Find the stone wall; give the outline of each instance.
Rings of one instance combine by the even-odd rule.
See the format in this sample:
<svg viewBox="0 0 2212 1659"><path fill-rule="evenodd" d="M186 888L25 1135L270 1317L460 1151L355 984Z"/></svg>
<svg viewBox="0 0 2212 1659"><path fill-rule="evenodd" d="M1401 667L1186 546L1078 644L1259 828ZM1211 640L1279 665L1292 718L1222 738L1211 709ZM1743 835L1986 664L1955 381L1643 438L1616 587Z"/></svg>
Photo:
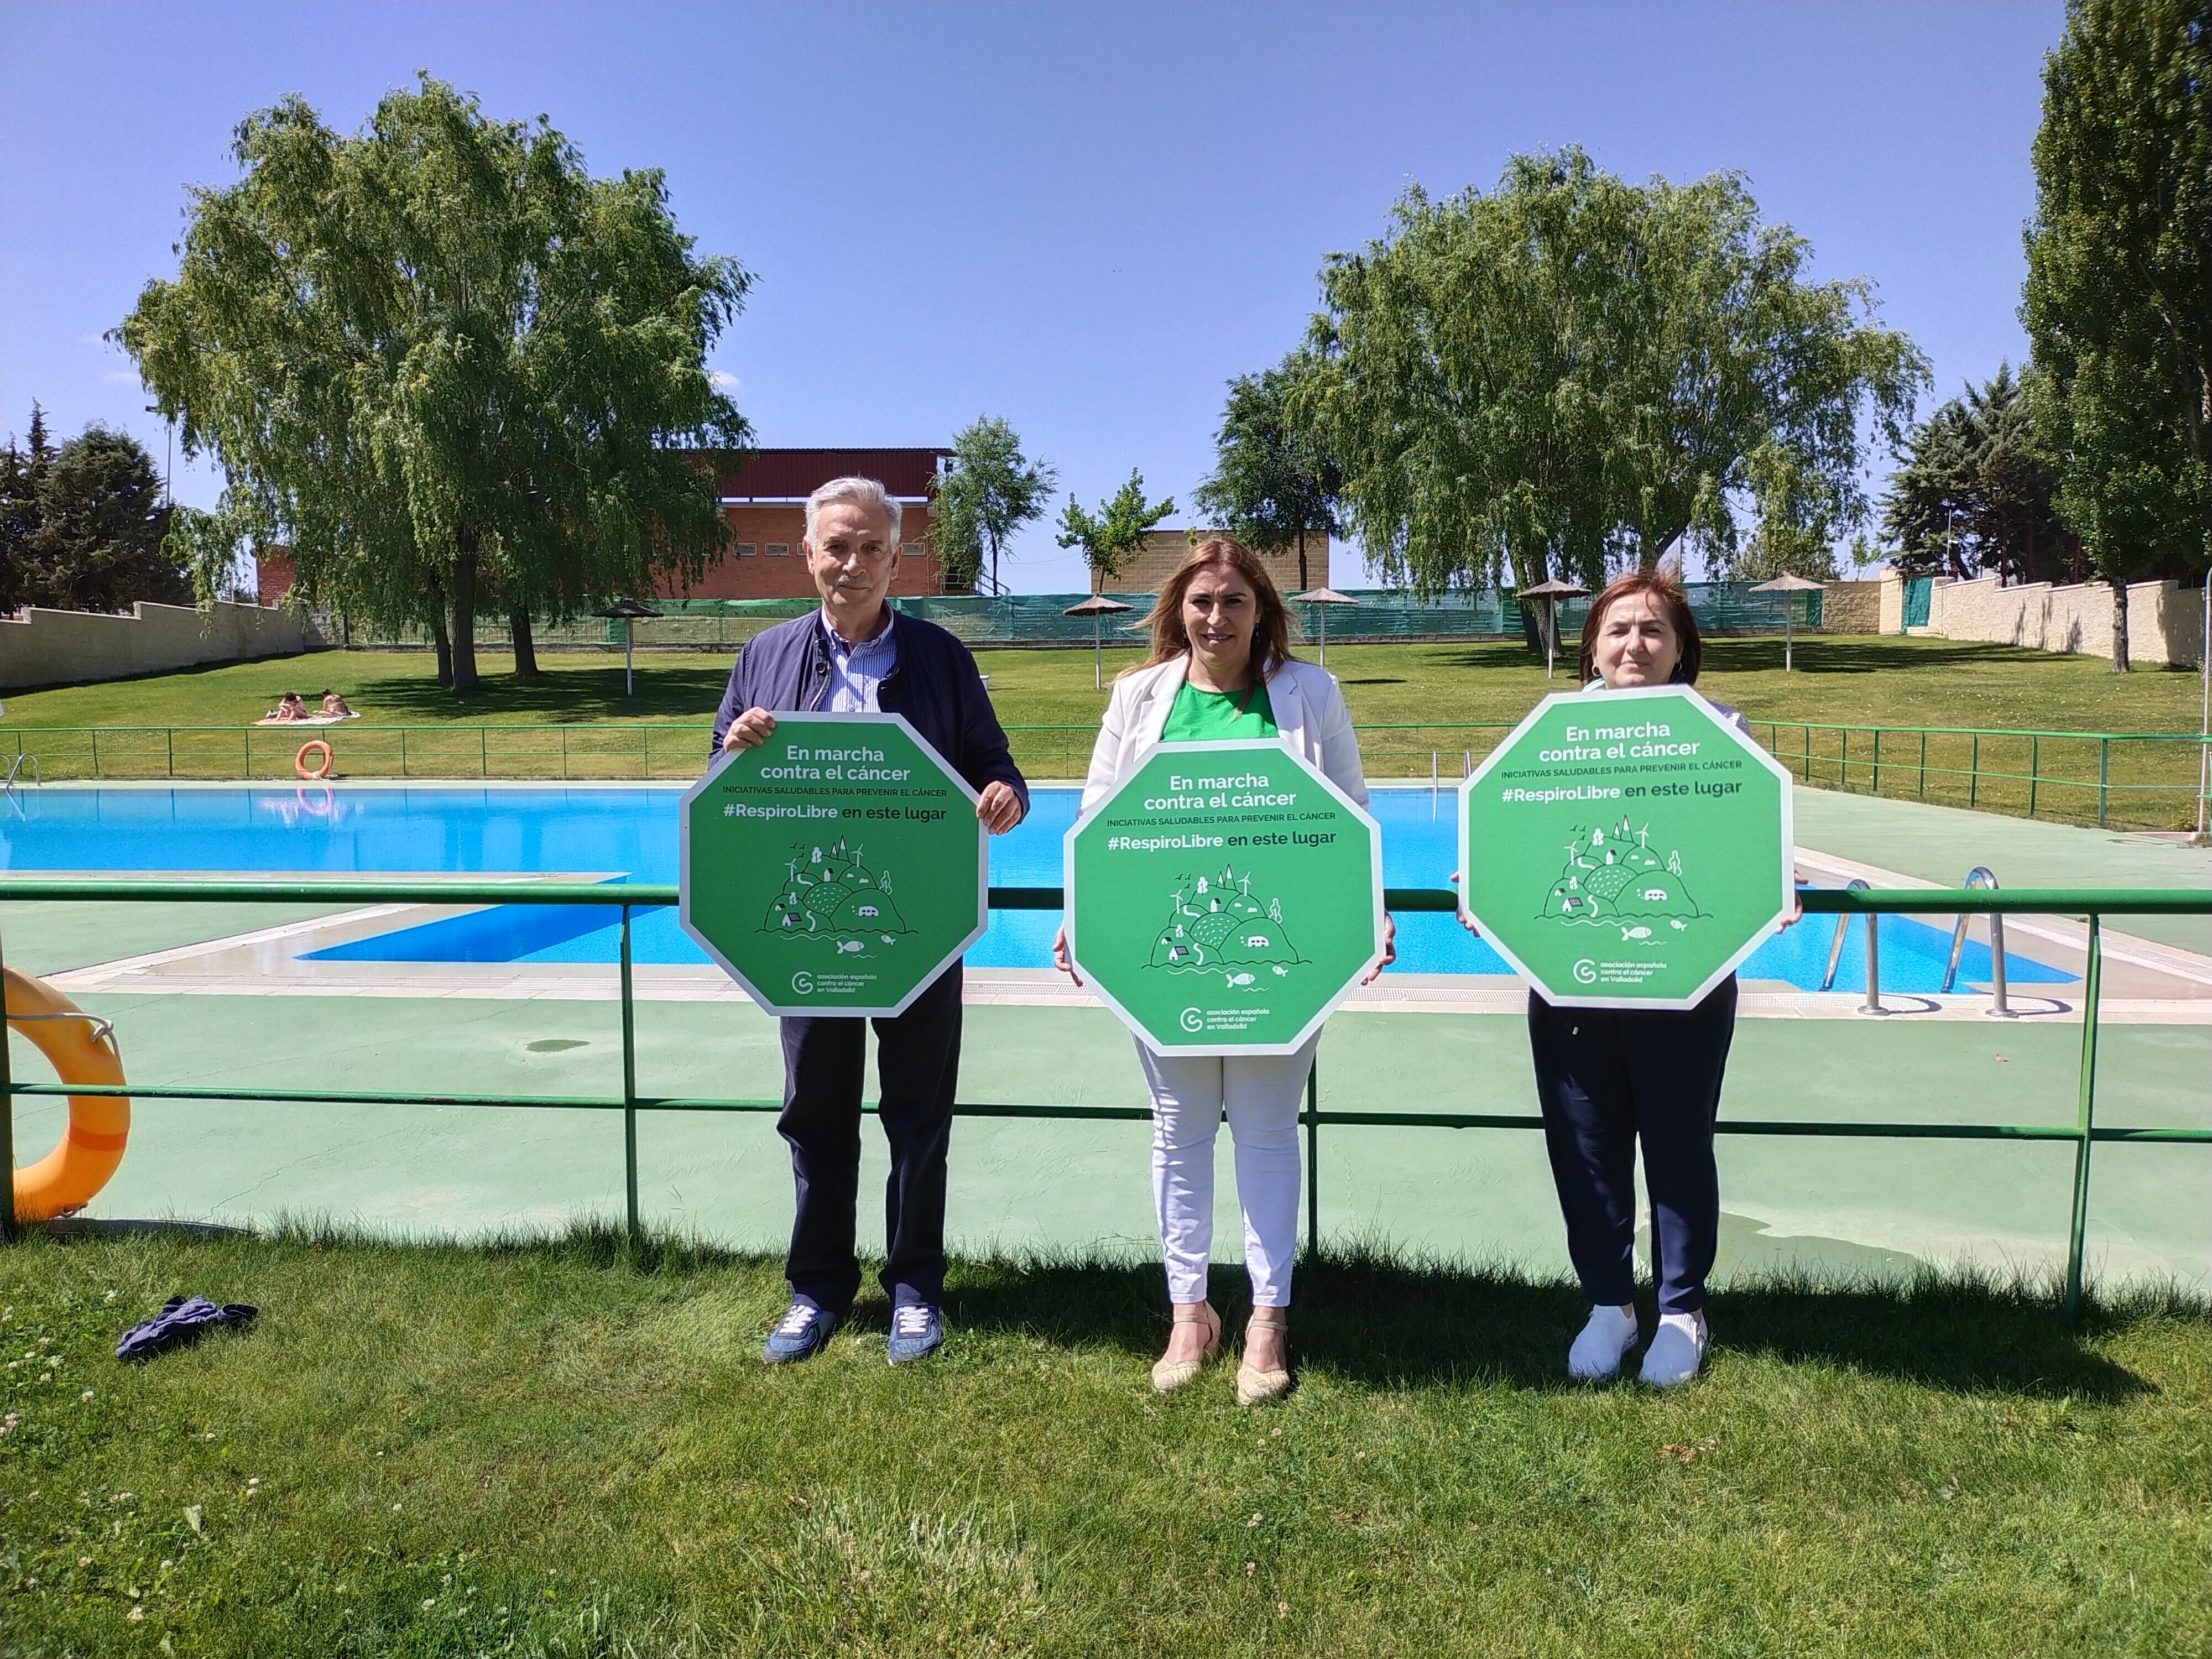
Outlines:
<svg viewBox="0 0 2212 1659"><path fill-rule="evenodd" d="M1882 584L1879 580L1831 580L1826 583L1822 599L1820 631L1833 634L1874 634L1881 631L1881 600Z"/></svg>
<svg viewBox="0 0 2212 1659"><path fill-rule="evenodd" d="M0 689L99 682L210 663L290 655L327 647L327 641L307 623L283 609L222 601L206 617L191 607L138 603L131 614L102 614L30 607L10 617L0 616Z"/></svg>
<svg viewBox="0 0 2212 1659"><path fill-rule="evenodd" d="M1994 575L1966 581L1936 578L1930 592L1929 623L1923 632L1948 639L1979 641L2110 658L2112 648L2112 594L2109 583L2001 585ZM2128 589L2130 654L2131 662L2190 666L2198 663L2202 645L2202 591L2168 580L2131 584Z"/></svg>

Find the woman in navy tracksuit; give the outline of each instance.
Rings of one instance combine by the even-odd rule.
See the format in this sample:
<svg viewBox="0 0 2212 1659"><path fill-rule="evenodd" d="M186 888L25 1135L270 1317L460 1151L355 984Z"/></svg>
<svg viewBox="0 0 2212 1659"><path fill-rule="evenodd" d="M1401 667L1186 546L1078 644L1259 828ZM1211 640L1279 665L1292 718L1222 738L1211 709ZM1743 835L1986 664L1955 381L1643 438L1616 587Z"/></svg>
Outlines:
<svg viewBox="0 0 2212 1659"><path fill-rule="evenodd" d="M1634 1157L1640 1137L1657 1237L1660 1320L1640 1369L1644 1382L1667 1388L1695 1376L1708 1343L1705 1280L1713 1265L1720 1209L1713 1131L1736 1011L1737 985L1733 975L1690 1011L1554 1006L1531 991L1528 1015L1536 1085L1572 1263L1592 1310L1569 1352L1570 1376L1593 1382L1613 1376L1639 1334L1633 1303ZM1592 605L1583 633L1580 671L1586 690L1695 683L1702 656L1697 628L1680 586L1661 574L1634 573L1612 582Z"/></svg>

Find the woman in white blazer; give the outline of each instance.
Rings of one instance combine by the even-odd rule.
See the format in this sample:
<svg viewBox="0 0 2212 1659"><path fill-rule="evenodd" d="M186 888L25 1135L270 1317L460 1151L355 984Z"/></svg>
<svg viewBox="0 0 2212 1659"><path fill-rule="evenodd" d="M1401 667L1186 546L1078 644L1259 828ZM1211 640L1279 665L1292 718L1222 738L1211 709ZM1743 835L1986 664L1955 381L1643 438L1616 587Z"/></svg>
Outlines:
<svg viewBox="0 0 2212 1659"><path fill-rule="evenodd" d="M1164 1057L1135 1044L1153 1097L1152 1174L1173 1320L1167 1351L1152 1369L1153 1385L1164 1394L1187 1384L1219 1349L1222 1323L1206 1297L1212 1229L1214 1134L1224 1113L1231 1125L1253 1305L1236 1384L1241 1404L1276 1399L1289 1388L1286 1332L1301 1176L1297 1119L1319 1035L1291 1056ZM1218 537L1199 544L1164 587L1152 613L1152 646L1147 662L1117 679L1091 758L1083 801L1086 810L1127 775L1147 749L1161 741L1273 738L1315 764L1344 793L1364 805L1368 799L1355 735L1338 684L1325 670L1290 657L1288 614L1262 564L1239 542ZM1057 965L1073 975L1063 929L1054 947Z"/></svg>

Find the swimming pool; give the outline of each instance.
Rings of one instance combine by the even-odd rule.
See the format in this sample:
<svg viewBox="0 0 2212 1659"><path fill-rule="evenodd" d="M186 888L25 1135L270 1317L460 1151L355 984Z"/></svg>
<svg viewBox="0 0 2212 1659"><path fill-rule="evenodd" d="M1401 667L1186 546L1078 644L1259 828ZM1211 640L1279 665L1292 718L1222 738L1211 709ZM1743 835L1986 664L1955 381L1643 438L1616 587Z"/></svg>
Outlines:
<svg viewBox="0 0 2212 1659"><path fill-rule="evenodd" d="M664 884L678 879L678 787L108 787L24 792L0 817L0 868L26 871L502 873L583 873ZM617 915L594 908L502 906L392 931L309 954L317 960L612 963L617 958ZM1387 885L1443 886L1455 865L1455 794L1422 787L1376 788L1371 809L1382 827ZM1039 788L1030 817L1015 832L991 842L991 880L1004 885L1059 885L1062 836L1077 815L1079 791ZM1508 965L1447 915L1400 915L1396 973L1507 974ZM1940 988L1949 932L1898 915L1881 923L1884 989L1928 994ZM1818 989L1835 926L1820 917L1767 940L1741 968L1742 976ZM999 912L967 961L979 967L1047 967L1058 912ZM706 963L669 909L639 912L633 924L633 958L641 963ZM1832 989L1863 991L1863 920L1854 920ZM2066 972L2008 951L2007 975L2014 984L2071 982ZM1991 967L1988 947L1969 940L1961 962L1960 985L1984 984Z"/></svg>

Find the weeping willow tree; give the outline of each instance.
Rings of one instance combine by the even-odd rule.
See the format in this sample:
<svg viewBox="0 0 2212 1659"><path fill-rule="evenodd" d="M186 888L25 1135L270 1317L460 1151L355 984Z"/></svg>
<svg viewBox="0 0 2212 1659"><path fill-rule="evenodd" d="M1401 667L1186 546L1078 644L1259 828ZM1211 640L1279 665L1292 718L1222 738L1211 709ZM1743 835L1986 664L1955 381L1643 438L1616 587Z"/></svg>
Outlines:
<svg viewBox="0 0 2212 1659"><path fill-rule="evenodd" d="M531 672L530 615L568 616L588 596L645 590L664 572L696 576L723 541L712 456L749 438L737 407L711 383L705 355L738 310L751 279L732 259L698 256L672 221L662 174L649 170L593 179L574 147L551 126L488 120L474 100L425 75L416 88L387 95L359 134L341 137L296 97L248 118L233 143L242 177L231 186L193 192L177 276L149 283L116 333L188 453L212 453L227 477L217 511L182 516L176 534L208 593L246 543L288 545L301 597L385 628L427 627L440 645L441 678L462 692L476 684L475 624L488 609L509 617L520 670Z"/></svg>
<svg viewBox="0 0 2212 1659"><path fill-rule="evenodd" d="M1522 586L1569 575L1595 586L1617 563L1651 566L1690 547L1724 570L1741 555L1740 518L1759 526L1765 550L1822 545L1867 518L1861 459L1867 434L1899 441L1928 369L1907 338L1874 322L1872 288L1862 281L1808 282L1810 246L1787 227L1764 224L1740 177L1721 173L1686 185L1624 182L1571 150L1512 159L1497 187L1435 201L1417 188L1401 198L1385 238L1329 260L1289 404L1339 469L1349 524L1389 574L1425 591L1511 576Z"/></svg>

